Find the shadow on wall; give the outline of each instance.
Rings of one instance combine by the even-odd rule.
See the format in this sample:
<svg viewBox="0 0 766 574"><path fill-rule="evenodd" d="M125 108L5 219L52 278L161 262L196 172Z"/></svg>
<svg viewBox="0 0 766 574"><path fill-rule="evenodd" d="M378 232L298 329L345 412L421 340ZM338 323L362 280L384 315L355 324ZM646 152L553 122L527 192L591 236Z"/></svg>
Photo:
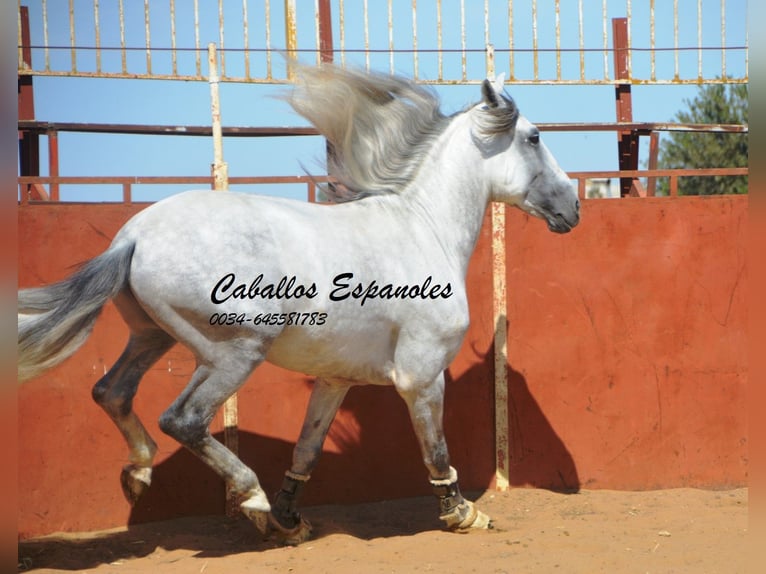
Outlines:
<svg viewBox="0 0 766 574"><path fill-rule="evenodd" d="M368 502L431 494L427 475L404 403L392 387L359 386L350 390L330 430L330 440L336 448L324 452L302 499L303 506ZM459 471L463 491L488 489L494 476L493 354L491 345L487 351L475 353L480 360L455 379L448 370L444 413L445 429L453 464ZM531 394L524 376L509 366L509 478L512 486L529 486L563 492L577 492L580 484L574 460ZM187 450L181 448L154 468L152 485L132 510L128 523L135 524L179 517L220 514L225 506L224 484L211 470ZM242 461L255 470L266 492L271 495L278 490L285 470L289 468L294 442L239 430L239 448ZM224 440L220 432L215 438Z"/></svg>
<svg viewBox="0 0 766 574"><path fill-rule="evenodd" d="M574 493L579 492L581 484L574 460L561 439L552 427L529 390L523 374L508 366L509 403L509 481L512 486L527 485L559 492Z"/></svg>
<svg viewBox="0 0 766 574"><path fill-rule="evenodd" d="M528 486L566 493L577 493L581 485L575 462L567 448L546 417L530 390L524 375L507 364L508 399L509 481L511 486ZM493 373L494 367L493 342L485 352L476 354L482 357L482 361L473 365L460 379L477 380L487 372ZM491 387L495 384L491 379L482 383ZM490 390L489 401L493 405L493 395ZM494 474L494 448L492 462ZM494 411L489 419L494 421ZM448 388L451 383L448 375ZM492 439L494 447L494 434Z"/></svg>

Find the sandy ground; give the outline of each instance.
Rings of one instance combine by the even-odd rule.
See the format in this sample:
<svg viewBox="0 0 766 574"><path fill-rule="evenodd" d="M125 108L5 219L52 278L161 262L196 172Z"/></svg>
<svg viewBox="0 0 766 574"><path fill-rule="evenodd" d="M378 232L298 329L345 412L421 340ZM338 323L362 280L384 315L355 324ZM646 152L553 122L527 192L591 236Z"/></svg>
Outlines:
<svg viewBox="0 0 766 574"><path fill-rule="evenodd" d="M347 506L319 506L305 509L304 514L314 525L315 538L298 547L280 547L272 540L263 540L246 520L220 516L189 518L94 533L58 535L19 543L19 571L62 572L207 574L253 572L358 574L423 572L462 573L558 572L567 573L621 572L642 573L734 573L745 572L748 490L709 491L688 489L642 492L586 491L570 495L531 489L517 489L507 493L470 493L494 520L494 530L461 535L442 531L435 515L435 501L429 497Z"/></svg>

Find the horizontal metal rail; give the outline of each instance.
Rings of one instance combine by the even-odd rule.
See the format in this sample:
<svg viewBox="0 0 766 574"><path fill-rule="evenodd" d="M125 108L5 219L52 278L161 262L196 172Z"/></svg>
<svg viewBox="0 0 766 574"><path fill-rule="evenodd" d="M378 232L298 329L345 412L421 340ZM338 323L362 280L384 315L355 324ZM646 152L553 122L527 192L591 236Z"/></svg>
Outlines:
<svg viewBox="0 0 766 574"><path fill-rule="evenodd" d="M649 179L660 178L669 178L669 196L673 197L678 195L678 179L682 177L749 176L749 168L745 167L740 168L729 167L723 168L661 169L596 171L568 172L569 177L578 182L578 196L582 199L588 199L586 195L586 185L588 180L600 179L645 178ZM636 195L636 197L649 197L654 196L654 185L648 185L644 195Z"/></svg>
<svg viewBox="0 0 766 574"><path fill-rule="evenodd" d="M132 187L136 185L159 184L177 184L208 185L212 190L215 178L211 176L21 176L17 178L20 194L20 204L24 205L34 201L51 202L59 202L58 193L49 195L41 186L49 185L53 188L57 189L59 185L89 185L100 184L121 185L123 192L121 203L132 204ZM301 176L252 176L228 177L229 185L237 185L260 184L266 185L283 184L304 184L307 188L307 200L311 202L316 201L316 184L330 181L329 177L322 175L305 175Z"/></svg>
<svg viewBox="0 0 766 574"><path fill-rule="evenodd" d="M59 186L63 184L117 184L123 186L123 202L132 202L132 186L142 184L174 184L184 183L210 185L213 176L182 177L157 176L145 177L127 176L83 177L59 177L58 164L58 133L63 132L144 135L212 136L212 126L190 126L49 122L30 120L18 120L19 131L49 136L49 177L31 176L19 177L22 203L30 199L59 201ZM642 136L655 135L660 132L685 132L747 134L750 126L735 124L694 124L647 122L634 123L615 122L611 123L543 123L537 124L542 131L574 132L592 131L597 132L612 131L622 133L627 131ZM710 169L634 170L584 172L571 172L570 177L578 181L578 194L585 199L587 180L595 178L614 178L631 179L647 177L649 181L647 188L638 185L639 193L654 196L656 177L670 177L670 195L677 195L678 177L697 176L747 176L747 168L708 168ZM312 127L224 127L221 134L226 137L272 137L319 136L318 131ZM248 177L230 178L230 184L256 184L301 183L307 185L307 194L311 202L316 199L315 181L327 181L327 176L275 176L271 177ZM45 184L49 185L49 192L42 188ZM649 168L657 164L650 161Z"/></svg>
<svg viewBox="0 0 766 574"><path fill-rule="evenodd" d="M151 184L188 184L213 186L213 176L18 176L17 181L22 205L38 202L58 202L58 197L49 196L40 186L49 185L56 188L60 185L83 185L104 184L121 185L123 189L122 203L132 204L132 186ZM657 178L666 177L670 179L670 196L677 196L678 178L694 176L708 177L717 176L748 176L749 168L739 168L673 169L591 171L578 171L568 172L569 177L578 182L578 196L586 200L586 182L591 179L604 178ZM316 184L333 180L327 176L302 175L304 176L246 176L229 178L229 185L266 184L305 184L307 188L307 201L316 202Z"/></svg>
<svg viewBox="0 0 766 574"><path fill-rule="evenodd" d="M40 134L52 132L70 132L109 133L143 135L205 136L212 136L212 126L188 126L125 124L54 122L30 120L18 120L19 131L28 131ZM572 122L568 123L540 123L534 124L542 131L554 131L569 132L590 131L594 132L609 131L634 131L642 135L648 135L652 132L679 132L748 133L750 126L738 124L694 124L659 122L641 122L637 123L615 122L603 122L585 123ZM222 127L222 134L227 137L282 137L320 135L314 127L283 127Z"/></svg>

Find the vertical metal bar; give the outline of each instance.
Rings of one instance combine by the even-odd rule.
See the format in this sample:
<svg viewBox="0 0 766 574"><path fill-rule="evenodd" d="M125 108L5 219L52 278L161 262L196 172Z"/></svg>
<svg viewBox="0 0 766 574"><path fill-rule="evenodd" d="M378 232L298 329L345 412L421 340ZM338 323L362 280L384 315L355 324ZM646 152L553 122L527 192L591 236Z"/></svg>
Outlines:
<svg viewBox="0 0 766 574"><path fill-rule="evenodd" d="M122 189L123 203L127 205L132 204L132 187L130 182L126 182L122 184Z"/></svg>
<svg viewBox="0 0 766 574"><path fill-rule="evenodd" d="M127 75L127 53L126 49L125 28L124 9L123 0L119 0L119 17L120 37L121 57L122 73Z"/></svg>
<svg viewBox="0 0 766 574"><path fill-rule="evenodd" d="M58 132L54 130L47 131L49 164L49 175L53 178L59 177L59 157ZM51 183L49 188L50 198L53 201L59 201L59 183Z"/></svg>
<svg viewBox="0 0 766 574"><path fill-rule="evenodd" d="M726 60L727 56L726 45L726 0L721 0L721 65L722 69L721 74L721 78L724 79L727 77L726 70Z"/></svg>
<svg viewBox="0 0 766 574"><path fill-rule="evenodd" d="M50 61L49 46L48 27L47 0L42 0L42 8L43 30L44 59L45 63L45 70L50 72ZM20 6L20 0L19 1Z"/></svg>
<svg viewBox="0 0 766 574"><path fill-rule="evenodd" d="M19 141L19 162L20 176L39 176L39 135L35 132L23 131L18 133ZM19 24L20 69L32 69L32 53L30 45L29 12L27 6L19 6L18 18ZM18 77L18 118L28 120L35 119L33 83L33 76L28 75ZM44 197L34 184L22 186L22 198L28 197L29 193L38 194L34 197Z"/></svg>
<svg viewBox="0 0 766 574"><path fill-rule="evenodd" d="M339 37L341 53L341 65L345 67L345 19L344 2L343 0L339 0Z"/></svg>
<svg viewBox="0 0 766 574"><path fill-rule="evenodd" d="M650 77L653 82L656 81L656 54L655 31L655 0L650 0L650 50L651 48L650 57Z"/></svg>
<svg viewBox="0 0 766 574"><path fill-rule="evenodd" d="M220 107L219 86L220 80L218 72L217 59L217 52L215 43L208 44L208 65L209 75L208 80L210 85L211 99L212 132L214 151L214 162L212 166L213 184L215 190L224 190L228 189L228 181L227 166L223 159L223 151L221 117Z"/></svg>
<svg viewBox="0 0 766 574"><path fill-rule="evenodd" d="M627 81L630 75L628 52L628 18L613 18L613 33L615 69L615 80L618 82L615 87L617 122L632 123L632 104L631 85ZM618 157L620 170L633 170L638 169L638 136L630 131L621 131L617 133L618 141ZM634 188L639 189L640 182L636 178L626 177L620 179L620 192L622 197L632 195Z"/></svg>
<svg viewBox="0 0 766 574"><path fill-rule="evenodd" d="M626 36L627 40L626 44L627 50L626 54L627 58L627 79L632 79L632 40L631 36L632 22L632 4L631 0L627 0L626 12L627 18Z"/></svg>
<svg viewBox="0 0 766 574"><path fill-rule="evenodd" d="M71 66L71 70L73 73L77 71L76 56L75 22L74 4L73 0L69 0L69 15L70 37L70 48Z"/></svg>
<svg viewBox="0 0 766 574"><path fill-rule="evenodd" d="M538 38L537 19L537 0L532 0L532 11L533 53L533 79L538 81L539 67Z"/></svg>
<svg viewBox="0 0 766 574"><path fill-rule="evenodd" d="M369 25L368 4L368 0L363 0L363 18L364 40L365 64L365 69L370 71L370 54L369 50L370 46L369 35Z"/></svg>
<svg viewBox="0 0 766 574"><path fill-rule="evenodd" d="M486 66L487 78L495 78L496 71L495 64L495 54L494 47L489 41L486 45ZM488 32L484 35L488 38L489 35Z"/></svg>
<svg viewBox="0 0 766 574"><path fill-rule="evenodd" d="M467 64L466 43L465 10L465 5L464 0L460 0L460 16L461 38L461 77L462 81L467 81Z"/></svg>
<svg viewBox="0 0 766 574"><path fill-rule="evenodd" d="M660 132L652 130L650 134L649 156L648 163L648 170L657 170L659 146L659 140ZM647 195L652 197L656 195L656 190L657 178L652 176L647 178Z"/></svg>
<svg viewBox="0 0 766 574"><path fill-rule="evenodd" d="M315 62L318 66L321 62L321 52L320 45L321 41L320 34L320 25L319 20L320 16L319 11L319 0L314 0L314 17L315 21L314 25L315 37Z"/></svg>
<svg viewBox="0 0 766 574"><path fill-rule="evenodd" d="M194 0L194 22L195 44L195 65L196 73L197 77L202 77L201 56L200 42L199 29L199 11L198 0Z"/></svg>
<svg viewBox="0 0 766 574"><path fill-rule="evenodd" d="M152 71L151 56L150 24L150 17L149 0L144 0L144 10L145 32L146 56L146 73L151 75Z"/></svg>
<svg viewBox="0 0 766 574"><path fill-rule="evenodd" d="M673 6L674 13L673 17L674 39L674 78L676 81L680 80L679 53L679 25L678 4L678 0L674 0L674 8Z"/></svg>
<svg viewBox="0 0 766 574"><path fill-rule="evenodd" d="M494 361L494 397L496 466L495 471L495 488L499 491L507 491L510 485L509 472L509 438L508 385L507 302L506 273L506 242L505 231L506 209L504 203L492 202L492 259L494 339L493 347Z"/></svg>
<svg viewBox="0 0 766 574"><path fill-rule="evenodd" d="M561 33L560 24L560 0L555 0L555 35L556 57L556 79L560 81L562 77L561 64L561 50L560 31Z"/></svg>
<svg viewBox="0 0 766 574"><path fill-rule="evenodd" d="M220 52L220 77L226 78L225 52L224 33L225 24L224 26L224 19L223 0L218 0L218 10L219 32L219 47L218 51Z"/></svg>
<svg viewBox="0 0 766 574"><path fill-rule="evenodd" d="M319 42L321 62L332 62L334 58L333 42L332 25L331 8L330 0L319 0L318 10L319 14L318 23L320 41Z"/></svg>
<svg viewBox="0 0 766 574"><path fill-rule="evenodd" d="M609 52L607 19L607 0L602 0L602 16L603 38L603 53L604 75L604 80L608 81L610 79L609 75L608 58Z"/></svg>
<svg viewBox="0 0 766 574"><path fill-rule="evenodd" d="M170 22L171 44L171 51L172 73L175 77L178 73L177 61L176 38L175 6L175 0L170 0L169 8L170 10Z"/></svg>
<svg viewBox="0 0 766 574"><path fill-rule="evenodd" d="M443 61L442 38L442 9L441 0L437 0L436 5L436 15L437 37L437 77L439 81L443 80Z"/></svg>
<svg viewBox="0 0 766 574"><path fill-rule="evenodd" d="M223 159L222 132L219 93L219 81L216 47L214 43L209 43L208 48L208 79L210 86L212 127L214 151L214 162L212 166L213 186L215 190L228 190L228 179L227 166ZM234 455L238 457L238 400L236 392L224 402L223 408L224 444ZM237 514L235 495L227 485L225 510L228 516Z"/></svg>
<svg viewBox="0 0 766 574"><path fill-rule="evenodd" d="M23 47L24 45L22 37L23 24L22 21L22 9L28 10L27 6L21 7L21 0L18 0L17 5L17 43L18 47L17 56L17 69L20 70L24 69ZM43 0L43 13L45 16L45 0Z"/></svg>
<svg viewBox="0 0 766 574"><path fill-rule="evenodd" d="M19 27L18 32L19 60L18 65L19 69L32 69L32 55L29 24L29 14L28 7L19 5L18 20ZM22 88L19 101L19 111L20 119L34 119L34 99L32 96L30 87L30 97L26 98ZM32 86L32 76L24 76L18 80L24 85Z"/></svg>
<svg viewBox="0 0 766 574"><path fill-rule="evenodd" d="M100 35L99 1L97 0L93 0L94 14L95 37L96 59L96 69L97 73L101 74L101 58Z"/></svg>
<svg viewBox="0 0 766 574"><path fill-rule="evenodd" d="M307 184L307 201L310 203L316 203L316 187L313 181L309 181Z"/></svg>
<svg viewBox="0 0 766 574"><path fill-rule="evenodd" d="M514 41L513 3L513 0L508 0L508 25L509 47L509 81L515 81L515 64Z"/></svg>
<svg viewBox="0 0 766 574"><path fill-rule="evenodd" d="M494 394L496 467L495 472L495 489L503 492L509 488L508 459L508 428L507 336L506 250L505 230L506 214L505 204L500 202L491 202L492 244L493 311L494 335L493 351L494 361ZM486 77L495 78L495 67L494 50L491 43L486 44ZM485 2L485 22L488 23L488 8ZM485 38L489 38L489 30L485 27Z"/></svg>
<svg viewBox="0 0 766 574"><path fill-rule="evenodd" d="M265 33L266 43L266 71L267 79L271 80L272 78L271 40L271 21L270 0L266 0L264 4Z"/></svg>
<svg viewBox="0 0 766 574"><path fill-rule="evenodd" d="M248 5L247 0L243 0L242 3L243 31L244 55L244 59L245 79L250 80L250 64L249 41Z"/></svg>
<svg viewBox="0 0 766 574"><path fill-rule="evenodd" d="M413 40L413 75L415 80L419 79L419 62L418 51L417 28L417 0L412 0L411 7L412 5L412 18Z"/></svg>
<svg viewBox="0 0 766 574"><path fill-rule="evenodd" d="M393 0L388 0L387 5L388 33L389 59L389 73L393 75L395 71L394 58L394 45L393 22Z"/></svg>
<svg viewBox="0 0 766 574"><path fill-rule="evenodd" d="M295 0L285 0L285 36L287 56L287 73L288 79L292 81L295 75L293 63L296 57L297 41L296 6Z"/></svg>
<svg viewBox="0 0 766 574"><path fill-rule="evenodd" d="M584 27L583 0L578 0L578 23L579 45L580 52L579 53L580 75L580 80L585 81L585 62L584 39Z"/></svg>
<svg viewBox="0 0 766 574"><path fill-rule="evenodd" d="M698 79L701 81L703 77L703 70L702 31L702 0L698 0L697 5L697 33L698 51Z"/></svg>

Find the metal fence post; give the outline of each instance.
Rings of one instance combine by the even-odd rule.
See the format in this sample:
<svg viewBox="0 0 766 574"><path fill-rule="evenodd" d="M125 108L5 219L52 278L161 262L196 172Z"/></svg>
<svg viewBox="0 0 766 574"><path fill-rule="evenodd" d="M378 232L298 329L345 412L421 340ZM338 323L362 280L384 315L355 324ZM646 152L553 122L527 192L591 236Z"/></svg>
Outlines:
<svg viewBox="0 0 766 574"><path fill-rule="evenodd" d="M208 50L209 80L211 95L212 136L214 151L214 161L211 167L213 182L213 190L224 191L228 189L228 172L227 165L223 159L223 149L219 91L219 79L217 61L217 52L215 43L209 43ZM224 402L223 409L224 445L237 456L239 455L238 440L238 397L236 392ZM228 516L234 516L238 515L237 500L227 484L225 511Z"/></svg>
<svg viewBox="0 0 766 574"><path fill-rule="evenodd" d="M508 459L508 397L507 374L507 311L505 230L506 208L505 203L491 202L492 249L493 309L494 339L493 351L494 357L494 400L495 422L495 451L496 455L495 490L504 491L509 488ZM487 77L494 80L495 74L494 46L488 43L486 47L486 61Z"/></svg>
<svg viewBox="0 0 766 574"><path fill-rule="evenodd" d="M615 78L618 82L631 80L630 61L629 56L630 50L628 22L628 18L614 18L612 22L613 28L613 39ZM635 131L620 131L618 135L618 153L620 170L638 170L639 136ZM629 123L633 122L631 83L617 83L615 89L617 122ZM620 178L620 193L621 197L632 196L643 196L647 194L638 178Z"/></svg>
<svg viewBox="0 0 766 574"><path fill-rule="evenodd" d="M217 52L215 43L209 43L208 48L209 81L211 93L212 132L214 151L214 162L212 165L213 187L216 190L224 190L228 189L228 172L227 165L223 160L223 151L221 117L220 109L219 86L219 79L217 63Z"/></svg>

